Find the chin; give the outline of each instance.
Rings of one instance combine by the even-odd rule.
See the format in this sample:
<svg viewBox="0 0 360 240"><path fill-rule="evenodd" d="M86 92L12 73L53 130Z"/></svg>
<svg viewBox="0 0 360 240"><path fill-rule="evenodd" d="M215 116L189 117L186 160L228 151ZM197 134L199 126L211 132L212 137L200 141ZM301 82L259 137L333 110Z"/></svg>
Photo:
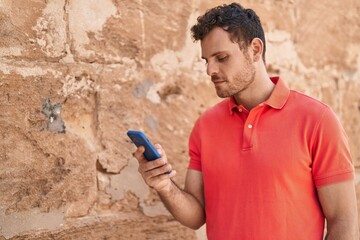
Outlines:
<svg viewBox="0 0 360 240"><path fill-rule="evenodd" d="M223 98L227 98L232 96L232 94L221 92L218 91L216 92L218 97Z"/></svg>

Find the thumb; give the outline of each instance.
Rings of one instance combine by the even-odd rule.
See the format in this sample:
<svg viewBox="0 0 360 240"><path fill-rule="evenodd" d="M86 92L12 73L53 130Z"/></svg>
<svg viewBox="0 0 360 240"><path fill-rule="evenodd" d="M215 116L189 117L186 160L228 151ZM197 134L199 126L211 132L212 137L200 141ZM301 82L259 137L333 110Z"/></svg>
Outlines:
<svg viewBox="0 0 360 240"><path fill-rule="evenodd" d="M160 144L155 144L154 146L158 152L161 156L162 158L166 158L166 155L164 150Z"/></svg>

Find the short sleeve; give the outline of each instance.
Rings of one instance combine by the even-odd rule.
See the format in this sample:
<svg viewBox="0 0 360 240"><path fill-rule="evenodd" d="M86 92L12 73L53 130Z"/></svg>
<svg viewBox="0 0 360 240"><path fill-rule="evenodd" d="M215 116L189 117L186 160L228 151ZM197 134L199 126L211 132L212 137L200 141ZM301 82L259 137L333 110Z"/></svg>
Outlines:
<svg viewBox="0 0 360 240"><path fill-rule="evenodd" d="M316 187L318 187L343 181L349 180L354 178L354 169L351 158L349 146L346 134L340 122L335 114L331 109L327 107L314 131L312 146L312 155L313 159L312 166L312 172Z"/></svg>
<svg viewBox="0 0 360 240"><path fill-rule="evenodd" d="M200 123L199 119L195 124L191 133L189 140L189 154L190 160L189 165L189 169L197 170L198 171L202 171L201 158L201 152Z"/></svg>

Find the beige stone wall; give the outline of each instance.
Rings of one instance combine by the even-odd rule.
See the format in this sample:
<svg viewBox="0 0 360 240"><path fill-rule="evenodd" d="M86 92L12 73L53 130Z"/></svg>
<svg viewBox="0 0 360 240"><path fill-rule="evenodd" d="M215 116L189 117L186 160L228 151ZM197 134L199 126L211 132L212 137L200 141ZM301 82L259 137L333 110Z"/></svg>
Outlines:
<svg viewBox="0 0 360 240"><path fill-rule="evenodd" d="M205 74L205 67L200 57L199 45L191 41L189 29L199 14L211 7L228 1L189 0L185 1L115 0L16 0L0 0L0 234L1 239L204 239L202 231L196 233L178 224L165 209L155 192L147 187L137 172L137 163L131 154L134 148L125 135L128 129L144 130L152 141L161 143L167 151L171 164L179 171L176 180L182 187L187 166L187 140L193 124L201 112L218 101L209 79ZM241 4L255 9L261 17L267 36L268 51L267 58L269 72L282 75L291 87L304 92L330 105L338 114L348 134L355 166L360 170L360 2L355 0L314 1L308 0L246 0Z"/></svg>

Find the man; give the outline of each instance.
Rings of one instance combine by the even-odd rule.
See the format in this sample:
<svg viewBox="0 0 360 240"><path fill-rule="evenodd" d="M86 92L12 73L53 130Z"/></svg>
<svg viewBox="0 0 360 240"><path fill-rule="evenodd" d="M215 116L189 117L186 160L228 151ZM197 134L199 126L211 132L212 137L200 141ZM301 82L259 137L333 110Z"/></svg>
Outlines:
<svg viewBox="0 0 360 240"><path fill-rule="evenodd" d="M158 160L147 162L143 156L144 148L140 147L134 154L139 162L139 171L148 185L156 190L167 208L179 222L195 230L206 223L208 239L238 239L245 240L268 239L293 239L316 240L323 239L325 218L327 223L327 239L358 240L356 196L354 185L354 172L345 133L334 113L328 106L303 94L290 90L281 78L268 76L265 65L265 37L259 18L253 10L244 8L237 3L215 7L198 18L197 24L191 28L194 39L201 41L202 57L207 63L207 73L211 78L218 96L226 99L205 112L197 121L190 136L189 146L190 162L184 189L178 188L171 179L176 173L175 169L169 174L163 174L172 169L160 144L156 146L162 157Z"/></svg>

